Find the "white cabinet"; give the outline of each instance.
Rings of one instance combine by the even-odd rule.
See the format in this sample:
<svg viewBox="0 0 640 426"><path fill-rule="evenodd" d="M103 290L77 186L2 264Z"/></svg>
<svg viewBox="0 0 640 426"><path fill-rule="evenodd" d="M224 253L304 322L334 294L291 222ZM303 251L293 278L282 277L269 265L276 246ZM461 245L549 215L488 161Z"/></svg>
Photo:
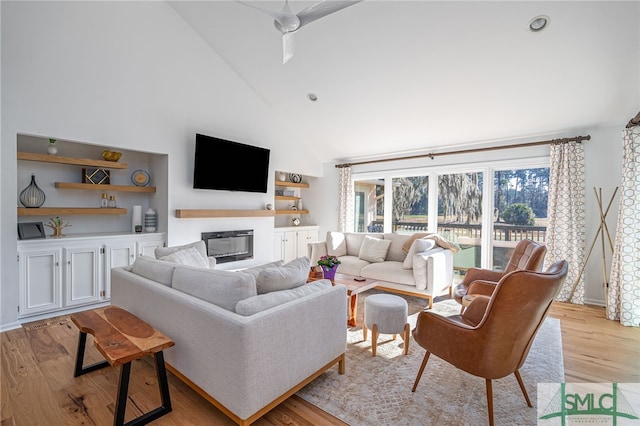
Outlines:
<svg viewBox="0 0 640 426"><path fill-rule="evenodd" d="M18 256L19 268L19 289L18 316L24 316L57 310L62 307L61 284L62 279L61 268L61 249L56 247L34 247L20 251Z"/></svg>
<svg viewBox="0 0 640 426"><path fill-rule="evenodd" d="M64 265L63 274L65 294L65 306L69 307L94 303L100 301L100 288L102 280L101 244L96 242L90 245L85 245L74 247L67 247L63 248L63 259Z"/></svg>
<svg viewBox="0 0 640 426"><path fill-rule="evenodd" d="M110 276L112 268L131 265L139 254L147 254L153 256L153 250L165 244L165 234L161 233L151 234L109 234L22 241L18 241L19 283L18 318L49 313L58 313L64 310L108 301L110 297Z"/></svg>
<svg viewBox="0 0 640 426"><path fill-rule="evenodd" d="M318 240L318 226L300 226L302 227L278 228L275 229L274 238L274 260L282 260L288 262L296 258L308 255L307 248L307 244Z"/></svg>

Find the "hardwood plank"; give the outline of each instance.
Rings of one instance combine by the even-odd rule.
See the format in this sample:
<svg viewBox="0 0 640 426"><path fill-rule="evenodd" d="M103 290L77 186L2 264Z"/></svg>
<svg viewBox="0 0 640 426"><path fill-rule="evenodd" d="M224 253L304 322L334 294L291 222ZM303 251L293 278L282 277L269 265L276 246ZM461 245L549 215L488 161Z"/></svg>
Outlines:
<svg viewBox="0 0 640 426"><path fill-rule="evenodd" d="M0 345L2 350L0 388L2 402L0 410L1 425L90 425L107 426L113 424L113 414L120 367L108 367L76 378L72 378L78 329L66 315L48 323L26 325L19 329L0 333ZM561 321L566 382L640 382L640 329L622 326L618 323L604 318L604 311L601 307L579 306L555 302L549 315ZM173 411L152 423L160 426L207 425L234 426L234 422L169 372L168 378L172 401ZM293 395L253 424L257 426L312 425L344 426L344 423L298 397ZM141 413L141 409L152 408L159 397L153 359L148 356L132 362L131 390L125 418L130 419ZM86 362L94 362L102 359L88 337L85 358ZM39 352L46 360L38 363L35 352ZM38 337L29 337L32 332ZM44 335L41 329L48 329ZM54 346L57 350L49 352Z"/></svg>

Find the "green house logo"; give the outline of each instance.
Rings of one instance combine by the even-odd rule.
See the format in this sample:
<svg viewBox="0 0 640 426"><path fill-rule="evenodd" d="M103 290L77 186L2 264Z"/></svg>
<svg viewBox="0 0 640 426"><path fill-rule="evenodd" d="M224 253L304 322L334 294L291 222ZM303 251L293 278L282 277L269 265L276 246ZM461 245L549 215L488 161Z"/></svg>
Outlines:
<svg viewBox="0 0 640 426"><path fill-rule="evenodd" d="M619 426L630 425L640 425L640 419L637 414L640 410L640 384L634 383L619 384L595 383L562 383L558 384L538 384L538 425L590 425L594 424Z"/></svg>

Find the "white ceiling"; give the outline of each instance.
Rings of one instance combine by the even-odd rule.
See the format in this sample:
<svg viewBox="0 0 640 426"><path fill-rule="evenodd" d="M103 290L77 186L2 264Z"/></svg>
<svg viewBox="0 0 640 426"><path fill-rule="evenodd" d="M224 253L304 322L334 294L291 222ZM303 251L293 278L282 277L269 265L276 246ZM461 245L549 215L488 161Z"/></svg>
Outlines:
<svg viewBox="0 0 640 426"><path fill-rule="evenodd" d="M283 66L281 36L269 15L234 1L178 1L169 3L210 46L281 118L295 135L324 161L340 161L382 157L394 153L409 154L555 134L578 135L584 129L626 123L640 108L640 2L580 2L390 1L366 0L302 27L295 35L296 49L294 57ZM550 26L540 33L529 32L527 22L540 13L551 17ZM280 10L285 1L251 1L271 10ZM292 8L296 13L314 2L291 1ZM308 101L307 92L317 93L318 102Z"/></svg>

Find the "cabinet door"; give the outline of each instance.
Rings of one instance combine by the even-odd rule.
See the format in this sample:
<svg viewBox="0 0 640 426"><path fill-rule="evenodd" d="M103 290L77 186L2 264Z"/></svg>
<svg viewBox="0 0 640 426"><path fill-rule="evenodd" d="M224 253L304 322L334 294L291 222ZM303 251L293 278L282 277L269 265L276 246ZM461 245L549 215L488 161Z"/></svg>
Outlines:
<svg viewBox="0 0 640 426"><path fill-rule="evenodd" d="M65 271L64 275L65 289L65 306L74 306L97 302L100 298L99 290L102 280L100 254L100 246L91 246L89 247L65 248L64 253Z"/></svg>
<svg viewBox="0 0 640 426"><path fill-rule="evenodd" d="M61 249L47 249L39 251L25 251L19 252L19 274L18 278L19 288L19 317L61 309L61 283L62 277L60 264L61 254Z"/></svg>
<svg viewBox="0 0 640 426"><path fill-rule="evenodd" d="M110 285L111 269L116 267L129 266L134 262L136 255L136 242L128 239L127 241L115 242L111 242L105 246L105 257L104 284L101 293L102 299L110 299Z"/></svg>
<svg viewBox="0 0 640 426"><path fill-rule="evenodd" d="M307 245L312 242L318 241L318 230L316 229L314 230L310 230L298 231L297 240L297 257L308 256L308 250Z"/></svg>
<svg viewBox="0 0 640 426"><path fill-rule="evenodd" d="M284 233L284 256L283 260L286 262L296 259L297 249L297 232L293 231Z"/></svg>
<svg viewBox="0 0 640 426"><path fill-rule="evenodd" d="M164 246L164 239L157 239L159 240L140 241L136 243L137 247L136 253L136 257L141 255L155 257L155 248Z"/></svg>
<svg viewBox="0 0 640 426"><path fill-rule="evenodd" d="M273 260L275 261L280 260L284 260L285 254L285 237L284 232L274 232L274 246L273 250L274 250Z"/></svg>

